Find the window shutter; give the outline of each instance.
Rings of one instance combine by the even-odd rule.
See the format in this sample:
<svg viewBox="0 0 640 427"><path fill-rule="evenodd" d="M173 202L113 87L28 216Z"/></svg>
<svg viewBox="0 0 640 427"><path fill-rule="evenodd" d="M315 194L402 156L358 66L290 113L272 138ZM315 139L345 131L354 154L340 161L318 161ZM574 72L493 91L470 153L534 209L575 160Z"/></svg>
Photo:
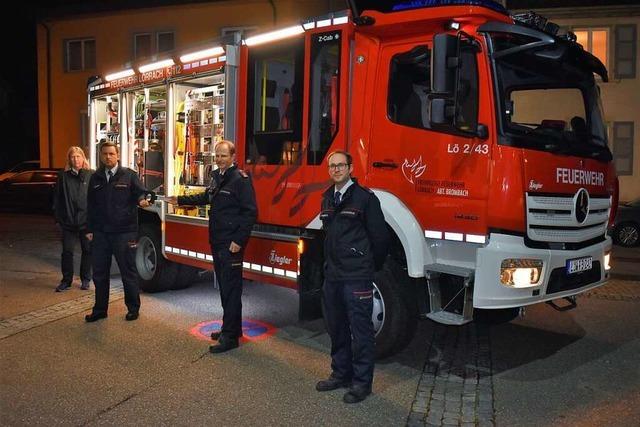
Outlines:
<svg viewBox="0 0 640 427"><path fill-rule="evenodd" d="M169 52L174 50L174 32L163 32L157 34L157 39L158 53L165 52Z"/></svg>
<svg viewBox="0 0 640 427"><path fill-rule="evenodd" d="M615 65L614 72L615 78L619 79L636 78L636 65L637 47L636 38L637 36L636 25L618 25L615 29Z"/></svg>
<svg viewBox="0 0 640 427"><path fill-rule="evenodd" d="M82 70L82 42L79 40L72 41L67 41L67 71L78 71Z"/></svg>
<svg viewBox="0 0 640 427"><path fill-rule="evenodd" d="M151 56L152 51L151 42L151 34L147 33L137 34L134 37L134 55L135 59L147 58Z"/></svg>
<svg viewBox="0 0 640 427"><path fill-rule="evenodd" d="M84 40L84 70L92 69L96 69L96 49L95 40Z"/></svg>
<svg viewBox="0 0 640 427"><path fill-rule="evenodd" d="M634 130L634 122L613 122L614 158L617 174L618 176L627 175L633 175L633 152Z"/></svg>

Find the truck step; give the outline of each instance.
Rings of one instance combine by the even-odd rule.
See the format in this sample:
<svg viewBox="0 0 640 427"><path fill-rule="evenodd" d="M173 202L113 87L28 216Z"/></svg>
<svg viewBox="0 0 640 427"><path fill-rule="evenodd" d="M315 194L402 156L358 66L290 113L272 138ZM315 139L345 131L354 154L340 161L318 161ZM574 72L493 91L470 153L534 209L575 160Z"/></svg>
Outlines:
<svg viewBox="0 0 640 427"><path fill-rule="evenodd" d="M437 263L429 264L425 266L425 272L431 272L448 274L465 278L473 277L474 273L473 269L462 267Z"/></svg>
<svg viewBox="0 0 640 427"><path fill-rule="evenodd" d="M436 322L441 324L459 326L463 325L467 323L471 322L472 318L465 318L463 315L445 311L439 311L435 312L427 313L427 317Z"/></svg>

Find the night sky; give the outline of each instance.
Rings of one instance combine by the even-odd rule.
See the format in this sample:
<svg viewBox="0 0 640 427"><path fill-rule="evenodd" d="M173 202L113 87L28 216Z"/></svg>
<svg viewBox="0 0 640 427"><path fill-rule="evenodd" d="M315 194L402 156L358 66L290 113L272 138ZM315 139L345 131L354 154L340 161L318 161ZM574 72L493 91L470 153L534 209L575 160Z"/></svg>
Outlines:
<svg viewBox="0 0 640 427"><path fill-rule="evenodd" d="M109 9L158 6L177 2L173 0L121 0L99 1L75 0L24 0L12 6L11 11L5 11L5 22L0 30L4 43L5 51L0 69L0 128L2 132L0 139L0 171L20 161L39 158L37 123L37 91L35 25L37 17L72 13L93 12ZM511 0L506 3L512 8L556 7L563 5L570 6L589 6L612 4L637 4L637 0L600 0L596 1L580 0ZM15 30L8 28L7 18L18 24Z"/></svg>

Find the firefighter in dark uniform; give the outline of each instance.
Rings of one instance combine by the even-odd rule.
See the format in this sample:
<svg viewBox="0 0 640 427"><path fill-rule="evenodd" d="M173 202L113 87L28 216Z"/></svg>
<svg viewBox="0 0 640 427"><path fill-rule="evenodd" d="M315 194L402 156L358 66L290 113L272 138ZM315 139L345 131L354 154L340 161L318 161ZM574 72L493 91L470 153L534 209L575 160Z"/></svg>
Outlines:
<svg viewBox="0 0 640 427"><path fill-rule="evenodd" d="M93 322L107 317L110 285L110 274L112 255L115 256L122 278L125 296L125 303L128 310L125 319L129 321L136 320L139 315L140 303L137 271L135 265L135 256L138 228L138 207L148 207L149 203L145 198L149 192L142 185L135 171L119 165L119 150L116 144L107 141L100 146L100 156L103 166L94 173L89 181L88 198L88 237L92 242L92 256L93 278L95 289L95 302L92 312L84 317L87 322Z"/></svg>
<svg viewBox="0 0 640 427"><path fill-rule="evenodd" d="M173 197L167 200L171 203L176 203L180 205L211 205L209 216L209 237L217 280L219 285L223 314L223 322L221 331L212 333L211 338L218 341L217 345L210 346L211 353L221 353L238 347L239 339L242 335L242 275L244 251L257 215L255 195L251 180L245 172L235 166L235 145L229 141L220 141L215 148L215 161L218 169L213 172L211 183L205 192L197 195Z"/></svg>
<svg viewBox="0 0 640 427"><path fill-rule="evenodd" d="M372 321L374 272L380 269L388 252L389 236L379 200L372 191L359 185L351 175L353 169L351 155L343 151L335 151L328 156L329 174L334 183L323 195L321 218L325 234L325 257L323 299L326 322L331 340L332 372L328 379L318 382L315 388L319 391L327 391L345 387L350 388L343 397L345 403L356 403L362 401L371 393L373 378L375 351L375 334Z"/></svg>

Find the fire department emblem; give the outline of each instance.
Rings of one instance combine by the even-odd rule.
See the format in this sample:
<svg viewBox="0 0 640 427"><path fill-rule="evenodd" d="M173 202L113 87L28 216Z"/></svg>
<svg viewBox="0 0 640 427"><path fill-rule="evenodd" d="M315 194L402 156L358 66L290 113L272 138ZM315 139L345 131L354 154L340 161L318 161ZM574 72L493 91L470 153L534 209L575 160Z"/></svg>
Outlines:
<svg viewBox="0 0 640 427"><path fill-rule="evenodd" d="M419 178L424 173L426 169L426 165L423 164L421 156L418 160L414 160L410 162L406 157L402 166L402 172L405 177L410 183L414 183L414 179Z"/></svg>
<svg viewBox="0 0 640 427"><path fill-rule="evenodd" d="M584 223L588 215L589 207L589 197L588 193L586 189L580 189L576 194L575 199L574 209L576 221L580 224Z"/></svg>

